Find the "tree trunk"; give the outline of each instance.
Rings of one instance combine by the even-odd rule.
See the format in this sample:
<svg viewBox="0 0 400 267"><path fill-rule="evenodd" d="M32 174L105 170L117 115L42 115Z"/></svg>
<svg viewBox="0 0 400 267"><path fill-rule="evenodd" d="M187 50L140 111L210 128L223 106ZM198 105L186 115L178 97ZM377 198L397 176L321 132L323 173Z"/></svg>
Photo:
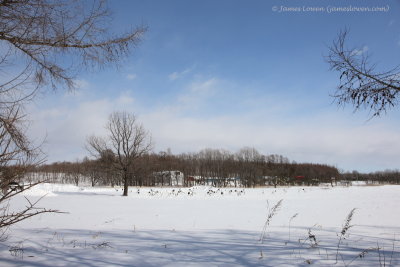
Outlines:
<svg viewBox="0 0 400 267"><path fill-rule="evenodd" d="M123 196L128 196L128 176L126 172L124 172L124 185Z"/></svg>

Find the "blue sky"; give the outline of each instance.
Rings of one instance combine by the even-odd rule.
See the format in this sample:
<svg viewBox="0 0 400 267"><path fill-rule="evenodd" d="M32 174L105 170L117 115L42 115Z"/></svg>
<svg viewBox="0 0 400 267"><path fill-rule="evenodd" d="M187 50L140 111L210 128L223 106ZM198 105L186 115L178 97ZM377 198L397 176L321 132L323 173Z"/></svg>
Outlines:
<svg viewBox="0 0 400 267"><path fill-rule="evenodd" d="M327 163L344 170L370 171L399 168L400 142L399 109L394 109L382 117L369 120L370 114L365 111L354 113L352 107L340 108L333 104L332 94L338 82L338 74L331 71L324 58L328 53L328 48L340 30L346 27L350 29L348 45L371 55L371 59L382 69L398 66L400 57L400 1L318 1L221 1L144 1L108 1L109 6L115 16L111 26L115 32L123 32L133 26L145 23L149 29L139 47L119 67L81 73L77 80L79 87L74 93L59 91L46 94L30 105L32 137L37 141L46 136L45 150L49 161L75 160L88 155L84 148L85 138L92 134L105 134L104 125L110 112L120 110L133 112L153 136L156 152L170 148L173 153L194 152L207 147L228 149L234 152L244 146L254 147L264 154L281 154L299 162ZM350 5L357 7L371 7L382 6L390 9L385 12L327 12L329 8ZM284 7L320 7L326 10L321 12L278 12Z"/></svg>

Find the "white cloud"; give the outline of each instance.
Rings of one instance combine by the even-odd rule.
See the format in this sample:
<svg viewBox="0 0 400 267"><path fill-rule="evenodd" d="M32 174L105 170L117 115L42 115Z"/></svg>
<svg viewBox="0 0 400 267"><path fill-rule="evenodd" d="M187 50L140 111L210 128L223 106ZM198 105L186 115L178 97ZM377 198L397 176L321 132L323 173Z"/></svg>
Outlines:
<svg viewBox="0 0 400 267"><path fill-rule="evenodd" d="M135 74L130 74L126 75L126 78L129 80L133 80L137 78L137 75Z"/></svg>
<svg viewBox="0 0 400 267"><path fill-rule="evenodd" d="M397 165L397 157L400 146L398 142L400 135L399 130L377 124L360 125L356 126L349 121L333 123L322 118L317 118L311 121L303 120L299 121L293 120L289 123L281 123L279 119L267 118L250 118L245 115L241 116L222 116L209 119L185 117L172 111L163 110L158 112L147 114L143 117L146 126L150 129L157 144L157 148L161 150L170 147L175 153L197 151L207 147L228 149L234 152L244 146L251 146L266 154L281 154L299 162L325 163L349 170L372 168L367 171L377 168L392 168Z"/></svg>
<svg viewBox="0 0 400 267"><path fill-rule="evenodd" d="M89 155L84 148L85 138L91 134L106 135L104 126L110 113L119 110L124 110L138 114L138 119L153 135L156 152L170 147L174 153L185 152L192 152L209 147L226 149L235 151L244 146L254 147L264 154L281 154L299 162L327 163L348 170L357 169L362 171L398 167L398 151L400 151L400 127L390 123L390 120L379 119L365 122L366 119L355 119L355 115L343 119L345 115L333 108L323 112L308 114L293 114L289 116L281 111L286 104L272 96L268 103L263 105L253 102L242 112L233 114L229 112L216 115L212 112L206 116L209 101L219 98L221 102L226 101L223 94L230 93L229 89L221 94L221 88L231 88L232 84L216 77L189 83L175 102L169 102L152 109L141 107L128 90L110 98L104 98L95 100L75 99L63 99L58 103L54 103L52 107L40 104L30 112L32 121L30 133L35 140L40 140L47 132L47 142L44 146L50 161L73 160ZM232 100L229 105L236 109L237 103Z"/></svg>
<svg viewBox="0 0 400 267"><path fill-rule="evenodd" d="M104 127L110 113L117 111L125 110L129 112L134 112L135 106L135 99L127 92L123 92L112 99L108 98L93 100L89 100L79 99L77 103L72 103L71 99L66 99L64 103L60 101L57 106L47 107L43 104L39 104L35 107L30 107L29 111L31 123L29 133L32 139L37 140L41 140L46 136L46 142L44 145L44 150L49 157L49 161L57 161L81 159L85 156L89 156L84 147L87 136L94 134L99 135L103 135L107 134Z"/></svg>
<svg viewBox="0 0 400 267"><path fill-rule="evenodd" d="M134 103L135 99L132 97L130 92L128 91L124 91L126 92L123 92L117 97L115 101L119 106L124 107L126 108L130 106Z"/></svg>
<svg viewBox="0 0 400 267"><path fill-rule="evenodd" d="M221 86L222 81L221 81L216 78L211 78L204 81L200 81L194 82L190 84L185 88L184 92L177 96L178 103L181 108L186 108L195 109L200 107L203 103L216 94Z"/></svg>
<svg viewBox="0 0 400 267"><path fill-rule="evenodd" d="M174 72L169 75L168 74L168 79L171 81L173 81L183 77L187 74L191 72L194 68L193 66L191 67L186 69L180 72Z"/></svg>
<svg viewBox="0 0 400 267"><path fill-rule="evenodd" d="M172 73L168 76L169 80L173 81L179 78L179 73L178 72L174 72Z"/></svg>
<svg viewBox="0 0 400 267"><path fill-rule="evenodd" d="M215 90L215 88L218 84L220 80L216 78L211 78L204 81L196 82L192 83L189 87L192 92L195 93L209 93Z"/></svg>
<svg viewBox="0 0 400 267"><path fill-rule="evenodd" d="M369 50L368 46L363 46L363 48L359 49L354 49L351 53L351 55L354 55L359 56L365 53Z"/></svg>
<svg viewBox="0 0 400 267"><path fill-rule="evenodd" d="M78 80L74 80L74 83L77 89L85 89L89 88L90 84L87 80L80 79Z"/></svg>

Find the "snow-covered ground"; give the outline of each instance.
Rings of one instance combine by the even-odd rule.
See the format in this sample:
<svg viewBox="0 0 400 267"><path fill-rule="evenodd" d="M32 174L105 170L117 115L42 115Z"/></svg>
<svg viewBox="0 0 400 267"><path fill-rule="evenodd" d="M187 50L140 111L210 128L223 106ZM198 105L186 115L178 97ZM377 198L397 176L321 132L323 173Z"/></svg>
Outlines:
<svg viewBox="0 0 400 267"><path fill-rule="evenodd" d="M64 214L43 214L20 223L11 228L8 241L0 242L0 266L186 266L306 266L310 264L318 266L400 266L400 214L399 210L400 196L400 186L304 187L243 189L227 188L221 189L205 187L181 188L130 188L129 197L122 197L121 188L79 187L67 185L41 184L14 199L10 204L11 209L22 208L26 203L25 196L32 201L46 194L38 206L68 212ZM282 199L282 205L270 219L265 231L264 240L259 240L270 210ZM341 239L342 228L349 213L353 208L357 208L350 223L352 226Z"/></svg>

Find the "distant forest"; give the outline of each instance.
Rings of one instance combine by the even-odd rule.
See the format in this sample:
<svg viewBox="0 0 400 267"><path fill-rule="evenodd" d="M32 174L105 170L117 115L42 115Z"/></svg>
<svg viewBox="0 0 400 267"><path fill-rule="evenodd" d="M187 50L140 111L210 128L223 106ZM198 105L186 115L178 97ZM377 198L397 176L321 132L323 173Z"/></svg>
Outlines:
<svg viewBox="0 0 400 267"><path fill-rule="evenodd" d="M263 186L312 185L317 185L321 183L327 183L334 185L339 182L343 184L350 181L365 181L369 183L383 183L400 184L400 171L389 171L364 174L355 171L341 174L336 167L323 164L305 163L296 163L281 155L262 155L255 149L246 147L235 153L219 149L204 149L197 153L185 153L175 155L169 152L151 153L146 154L135 160L135 164L131 166L128 172L130 186L175 186L211 185L216 187L235 186L252 187ZM78 185L82 183L89 183L93 186L98 185L122 185L120 171L115 166L115 160L113 153L104 153L100 158L94 159L85 158L81 161L71 162L60 162L33 167L28 174L36 179L45 179L50 182L71 183ZM179 174L182 180L178 183L173 181L175 174Z"/></svg>

